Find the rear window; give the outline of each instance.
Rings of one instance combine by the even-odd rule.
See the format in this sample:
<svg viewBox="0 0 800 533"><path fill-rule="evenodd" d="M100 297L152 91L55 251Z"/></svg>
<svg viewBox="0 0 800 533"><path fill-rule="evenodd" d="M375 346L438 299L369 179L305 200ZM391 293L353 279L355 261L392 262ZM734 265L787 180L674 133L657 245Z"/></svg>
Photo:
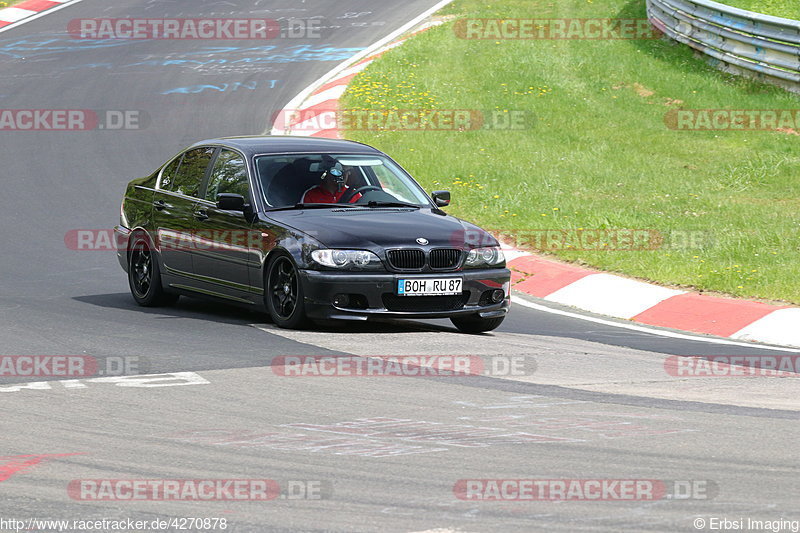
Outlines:
<svg viewBox="0 0 800 533"><path fill-rule="evenodd" d="M203 147L187 151L183 156L176 170L171 170L171 165L166 168L162 178L161 189L193 197L198 197L201 185L215 149L212 147ZM169 169L171 172L165 184L165 173Z"/></svg>

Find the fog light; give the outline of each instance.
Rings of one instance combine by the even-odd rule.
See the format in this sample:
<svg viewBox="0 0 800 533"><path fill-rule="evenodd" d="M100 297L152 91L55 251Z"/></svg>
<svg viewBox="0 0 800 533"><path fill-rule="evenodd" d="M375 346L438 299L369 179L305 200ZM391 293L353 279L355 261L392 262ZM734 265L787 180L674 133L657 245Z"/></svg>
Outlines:
<svg viewBox="0 0 800 533"><path fill-rule="evenodd" d="M333 301L333 305L337 307L347 307L350 299L349 295L343 294L339 294L334 297Z"/></svg>
<svg viewBox="0 0 800 533"><path fill-rule="evenodd" d="M502 301L505 296L505 292L501 289L497 289L492 292L491 297L491 301L494 303L498 303Z"/></svg>
<svg viewBox="0 0 800 533"><path fill-rule="evenodd" d="M368 307L368 303L366 297L360 294L352 294L348 296L350 296L350 300L349 304L350 308L361 309L365 309Z"/></svg>

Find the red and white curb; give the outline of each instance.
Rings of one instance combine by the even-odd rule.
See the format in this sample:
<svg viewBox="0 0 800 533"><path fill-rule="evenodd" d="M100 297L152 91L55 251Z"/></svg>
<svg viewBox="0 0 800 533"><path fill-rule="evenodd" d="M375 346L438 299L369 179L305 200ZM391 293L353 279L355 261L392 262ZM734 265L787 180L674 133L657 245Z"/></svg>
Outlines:
<svg viewBox="0 0 800 533"><path fill-rule="evenodd" d="M643 324L746 341L752 341L770 344L800 347L800 308L780 306L747 300L709 296L697 293L672 289L554 261L509 248L506 252L513 275L512 282L515 289L550 302L579 308L594 313L624 319Z"/></svg>
<svg viewBox="0 0 800 533"><path fill-rule="evenodd" d="M778 306L739 299L715 297L660 286L550 260L503 245L512 275L513 289L544 300L594 313L647 325L744 341L795 347L800 347L800 308ZM385 52L403 43L409 36L397 38L452 0L446 0L383 40L340 65L308 87L284 107L273 123L271 135L289 135L334 138L341 138L337 125L338 102L351 80ZM438 23L433 22L420 27L415 34ZM737 344L733 342L719 341L720 343Z"/></svg>
<svg viewBox="0 0 800 533"><path fill-rule="evenodd" d="M0 9L0 32L1 32L62 8L81 1L82 0L27 0L13 6Z"/></svg>

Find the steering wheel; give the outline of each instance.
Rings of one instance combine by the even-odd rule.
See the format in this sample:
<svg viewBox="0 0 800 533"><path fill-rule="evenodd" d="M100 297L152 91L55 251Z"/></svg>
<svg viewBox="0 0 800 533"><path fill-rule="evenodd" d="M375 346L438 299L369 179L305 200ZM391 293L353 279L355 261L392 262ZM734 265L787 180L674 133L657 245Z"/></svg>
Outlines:
<svg viewBox="0 0 800 533"><path fill-rule="evenodd" d="M383 188L376 186L366 186L356 189L350 189L344 194L340 198L336 203L349 203L356 194L360 194L364 192L373 191L371 190L379 191Z"/></svg>

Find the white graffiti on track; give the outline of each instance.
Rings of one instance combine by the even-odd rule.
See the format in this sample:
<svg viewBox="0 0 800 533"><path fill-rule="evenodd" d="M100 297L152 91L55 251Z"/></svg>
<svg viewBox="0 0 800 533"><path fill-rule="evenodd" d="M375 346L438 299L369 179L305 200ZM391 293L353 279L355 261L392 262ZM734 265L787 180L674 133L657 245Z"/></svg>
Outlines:
<svg viewBox="0 0 800 533"><path fill-rule="evenodd" d="M590 403L585 401L575 400L566 400L550 398L536 395L527 395L523 396L516 396L509 398L509 401L495 404L481 405L472 402L464 401L456 401L455 404L475 409L488 410L513 409L538 409L564 405L581 404Z"/></svg>
<svg viewBox="0 0 800 533"><path fill-rule="evenodd" d="M459 417L459 420L475 423L502 424L507 427L524 429L541 433L591 440L658 436L690 432L696 430L682 427L656 425L644 425L652 421L661 422L681 421L682 419L674 416L649 413L623 413L586 410L558 416L554 415L543 416L542 409L558 405L581 404L591 404L583 401L562 401L558 399L532 395L511 397L508 402L482 405L458 400L455 404L479 410L495 411L497 415L488 413ZM633 419L640 423L628 421Z"/></svg>
<svg viewBox="0 0 800 533"><path fill-rule="evenodd" d="M501 445L546 444L558 443L570 444L625 437L649 437L681 433L694 430L677 427L650 426L628 422L628 414L608 413L568 415L543 417L534 413L506 414L458 417L471 423L444 423L404 418L374 417L322 424L310 423L289 423L264 431L245 429L208 429L192 430L167 437L182 442L241 448L260 448L293 452L325 453L378 458L450 451L461 448L484 448ZM637 419L663 421L661 417L632 414ZM531 400L535 397L519 397Z"/></svg>
<svg viewBox="0 0 800 533"><path fill-rule="evenodd" d="M260 448L293 452L325 453L380 458L451 451L456 448L481 448L498 445L511 445L561 442L580 442L576 439L534 434L510 429L462 424L452 424L381 417L326 424L292 423L279 426L295 432L289 433L284 429L261 432L253 430L223 429L191 430L166 437L182 442L241 448ZM332 433L337 435L320 435L320 433Z"/></svg>
<svg viewBox="0 0 800 533"><path fill-rule="evenodd" d="M313 424L301 423L287 424L283 426L288 428L382 439L395 439L408 442L416 442L467 448L486 447L494 445L508 445L553 442L578 442L582 439L545 435L519 431L512 429L462 424L450 424L418 420L382 417L374 417L329 424Z"/></svg>
<svg viewBox="0 0 800 533"><path fill-rule="evenodd" d="M291 452L325 453L337 455L348 455L377 458L441 452L448 448L434 448L415 445L393 443L375 439L336 437L299 433L289 433L277 431L260 432L252 430L192 430L167 437L176 441L238 448L257 449L261 448L266 449Z"/></svg>

